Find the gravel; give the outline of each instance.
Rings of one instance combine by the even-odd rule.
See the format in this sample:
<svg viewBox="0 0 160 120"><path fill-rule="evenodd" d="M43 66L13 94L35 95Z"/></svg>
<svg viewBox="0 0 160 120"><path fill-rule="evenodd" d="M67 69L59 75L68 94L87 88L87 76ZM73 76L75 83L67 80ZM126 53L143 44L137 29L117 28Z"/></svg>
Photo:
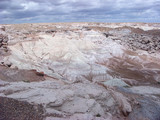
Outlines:
<svg viewBox="0 0 160 120"><path fill-rule="evenodd" d="M42 120L43 118L43 110L42 106L38 105L40 106L35 106L23 101L24 102L20 101L14 99L2 97L0 97L0 120Z"/></svg>

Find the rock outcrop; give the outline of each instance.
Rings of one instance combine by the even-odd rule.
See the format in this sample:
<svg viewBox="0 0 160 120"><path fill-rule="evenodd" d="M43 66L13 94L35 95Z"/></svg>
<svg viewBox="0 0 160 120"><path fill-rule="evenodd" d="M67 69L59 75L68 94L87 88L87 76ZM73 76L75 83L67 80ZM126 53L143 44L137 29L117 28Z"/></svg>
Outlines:
<svg viewBox="0 0 160 120"><path fill-rule="evenodd" d="M125 119L134 120L154 120L159 119L160 94L160 54L160 37L159 35L160 31L159 24L131 23L65 23L61 24L57 23L53 24L49 23L41 24L1 25L0 30L0 114L0 120L24 119L47 120L74 120L78 119L87 120L127 120Z"/></svg>
<svg viewBox="0 0 160 120"><path fill-rule="evenodd" d="M7 44L8 40L8 37L2 34L0 34L0 54L5 54L3 53L8 51L7 45L8 43Z"/></svg>

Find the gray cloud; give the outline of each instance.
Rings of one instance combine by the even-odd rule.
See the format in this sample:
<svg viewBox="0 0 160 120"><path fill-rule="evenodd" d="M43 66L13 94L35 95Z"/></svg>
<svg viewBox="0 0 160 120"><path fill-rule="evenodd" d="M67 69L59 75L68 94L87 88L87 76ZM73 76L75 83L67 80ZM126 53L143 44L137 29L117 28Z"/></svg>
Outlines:
<svg viewBox="0 0 160 120"><path fill-rule="evenodd" d="M80 21L85 22L83 21L90 22L143 22L160 22L160 0L113 0L79 0L0 0L0 23L22 23L43 22L76 22Z"/></svg>

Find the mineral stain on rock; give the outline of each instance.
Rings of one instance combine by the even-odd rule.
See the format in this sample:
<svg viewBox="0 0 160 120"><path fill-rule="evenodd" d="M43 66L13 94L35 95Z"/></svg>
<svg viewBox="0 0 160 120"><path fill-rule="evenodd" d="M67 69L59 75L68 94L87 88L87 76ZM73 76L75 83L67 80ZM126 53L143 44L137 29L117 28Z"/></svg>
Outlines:
<svg viewBox="0 0 160 120"><path fill-rule="evenodd" d="M160 32L159 23L42 23L38 24L22 24L0 25L0 120L74 120L100 120L159 120L160 106L160 54Z"/></svg>

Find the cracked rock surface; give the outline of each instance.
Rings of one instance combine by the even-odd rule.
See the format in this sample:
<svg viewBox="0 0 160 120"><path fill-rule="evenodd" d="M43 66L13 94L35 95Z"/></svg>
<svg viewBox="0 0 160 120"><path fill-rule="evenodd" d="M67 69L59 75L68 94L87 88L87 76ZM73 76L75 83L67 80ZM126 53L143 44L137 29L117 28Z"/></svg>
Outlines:
<svg viewBox="0 0 160 120"><path fill-rule="evenodd" d="M0 120L27 120L97 120L159 120L160 118L159 112L160 104L160 51L160 24L152 23L69 23L45 23L41 24L32 24L0 25Z"/></svg>

